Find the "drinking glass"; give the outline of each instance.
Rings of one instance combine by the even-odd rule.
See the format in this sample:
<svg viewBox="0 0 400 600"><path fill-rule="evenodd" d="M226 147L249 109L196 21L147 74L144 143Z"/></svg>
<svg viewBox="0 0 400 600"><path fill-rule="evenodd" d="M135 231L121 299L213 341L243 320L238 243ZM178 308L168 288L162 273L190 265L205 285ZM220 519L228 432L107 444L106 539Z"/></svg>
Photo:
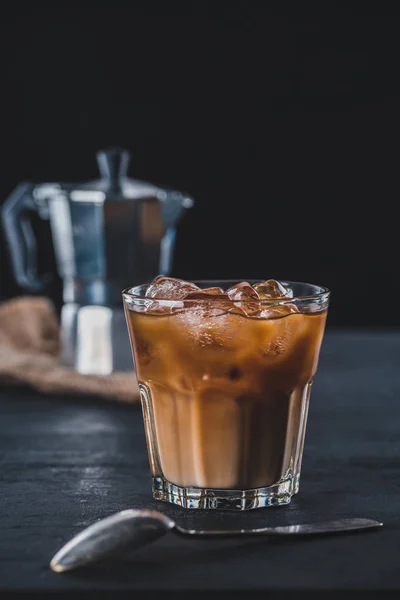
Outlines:
<svg viewBox="0 0 400 600"><path fill-rule="evenodd" d="M153 497L188 508L243 510L290 503L292 496L298 492L310 395L324 333L330 294L325 287L297 282L281 282L288 288L290 297L234 302L225 300L219 295L179 300L146 297L147 284L128 289L123 292L125 312L139 385L153 486ZM200 288L220 287L225 290L236 283L232 281L195 281Z"/></svg>

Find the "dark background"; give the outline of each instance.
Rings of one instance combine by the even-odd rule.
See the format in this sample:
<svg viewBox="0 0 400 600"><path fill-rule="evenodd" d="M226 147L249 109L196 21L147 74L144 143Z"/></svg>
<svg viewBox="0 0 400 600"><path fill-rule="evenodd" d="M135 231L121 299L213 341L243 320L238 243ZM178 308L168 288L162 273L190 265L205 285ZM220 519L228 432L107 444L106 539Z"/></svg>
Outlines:
<svg viewBox="0 0 400 600"><path fill-rule="evenodd" d="M255 2L193 2L156 4L150 1L141 3L68 4L23 6L17 2L2 16L0 36L1 88L1 141L3 152L0 186L1 203L19 181L73 181L97 178L95 150L112 145L124 146L132 152L131 176L188 191L198 200L195 208L186 215L179 228L173 275L189 278L265 278L300 279L328 286L332 290L331 325L399 326L400 318L395 299L400 289L398 281L398 175L400 18L394 15L360 14L326 5L327 13L309 17L302 12L280 14ZM1 298L23 293L13 282L2 240L1 253ZM45 267L52 263L47 229L40 229L41 259Z"/></svg>

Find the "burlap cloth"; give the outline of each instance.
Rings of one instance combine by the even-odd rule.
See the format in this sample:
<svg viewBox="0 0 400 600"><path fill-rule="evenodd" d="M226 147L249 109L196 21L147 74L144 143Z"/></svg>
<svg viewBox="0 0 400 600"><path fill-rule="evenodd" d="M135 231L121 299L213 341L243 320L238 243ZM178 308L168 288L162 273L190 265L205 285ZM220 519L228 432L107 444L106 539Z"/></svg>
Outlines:
<svg viewBox="0 0 400 600"><path fill-rule="evenodd" d="M63 366L60 361L60 332L58 319L52 303L47 298L24 296L2 302L0 306L0 383L23 385L48 394L65 394L94 395L116 401L135 403L139 401L139 392L135 372L120 372L105 376L83 375Z"/></svg>

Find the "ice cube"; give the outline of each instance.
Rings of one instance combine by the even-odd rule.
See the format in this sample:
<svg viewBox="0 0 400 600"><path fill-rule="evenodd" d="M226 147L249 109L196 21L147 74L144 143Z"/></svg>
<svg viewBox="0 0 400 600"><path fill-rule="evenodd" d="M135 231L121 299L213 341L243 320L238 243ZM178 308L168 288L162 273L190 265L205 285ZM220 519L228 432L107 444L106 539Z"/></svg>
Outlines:
<svg viewBox="0 0 400 600"><path fill-rule="evenodd" d="M230 299L227 293L221 293L221 288L216 288L211 294L207 293L203 290L189 293L182 302L184 308L179 313L176 318L176 322L179 323L181 334L191 339L194 347L201 348L220 348L225 350L229 350L232 332L228 325L232 317L230 313L236 304Z"/></svg>
<svg viewBox="0 0 400 600"><path fill-rule="evenodd" d="M252 317L258 316L261 308L259 301L260 297L257 291L247 282L242 282L233 286L227 290L227 296L235 303L231 311L231 312L242 315Z"/></svg>
<svg viewBox="0 0 400 600"><path fill-rule="evenodd" d="M233 305L228 295L219 287L215 287L211 288L199 289L196 291L190 292L184 297L186 310L196 311L204 317L210 316L210 317L222 315L229 311Z"/></svg>
<svg viewBox="0 0 400 600"><path fill-rule="evenodd" d="M224 293L223 289L220 287L211 287L202 289L203 294L214 295L223 295Z"/></svg>
<svg viewBox="0 0 400 600"><path fill-rule="evenodd" d="M223 293L212 293L212 294L204 292L204 290L199 290L201 291L191 292L186 295L184 299L187 300L201 300L210 303L214 304L218 301L230 302L230 299L228 295Z"/></svg>
<svg viewBox="0 0 400 600"><path fill-rule="evenodd" d="M263 309L263 318L267 320L262 323L265 328L265 335L264 339L260 344L260 349L262 354L265 358L276 359L293 351L300 339L306 323L303 316L293 304L286 304Z"/></svg>
<svg viewBox="0 0 400 600"><path fill-rule="evenodd" d="M283 304L279 305L267 307L263 307L259 314L259 317L265 319L277 319L299 312L298 308L293 304Z"/></svg>
<svg viewBox="0 0 400 600"><path fill-rule="evenodd" d="M291 289L276 280L271 279L264 282L257 283L253 285L253 289L259 294L260 299L264 300L279 298L289 298L293 297L293 293Z"/></svg>
<svg viewBox="0 0 400 600"><path fill-rule="evenodd" d="M145 299L143 307L141 312L145 312L154 315L163 315L174 314L182 310L184 306L183 301L177 300L167 300L149 299Z"/></svg>
<svg viewBox="0 0 400 600"><path fill-rule="evenodd" d="M260 297L256 289L255 289L247 282L241 282L229 288L226 293L233 302L239 302L245 300L259 300Z"/></svg>
<svg viewBox="0 0 400 600"><path fill-rule="evenodd" d="M169 277L159 276L147 288L145 296L148 298L155 298L165 300L182 300L190 293L201 291L199 287L193 283L180 279Z"/></svg>
<svg viewBox="0 0 400 600"><path fill-rule="evenodd" d="M198 317L204 318L218 316L225 314L233 307L233 303L229 299L228 295L224 294L213 295L209 295L202 292L194 292L188 294L182 303L185 313L192 313Z"/></svg>
<svg viewBox="0 0 400 600"><path fill-rule="evenodd" d="M176 317L176 322L180 330L180 334L191 341L195 347L201 347L214 346L223 347L224 343L224 324L227 311L218 305L218 303L212 303L192 302L190 306L186 305L184 310L179 313Z"/></svg>

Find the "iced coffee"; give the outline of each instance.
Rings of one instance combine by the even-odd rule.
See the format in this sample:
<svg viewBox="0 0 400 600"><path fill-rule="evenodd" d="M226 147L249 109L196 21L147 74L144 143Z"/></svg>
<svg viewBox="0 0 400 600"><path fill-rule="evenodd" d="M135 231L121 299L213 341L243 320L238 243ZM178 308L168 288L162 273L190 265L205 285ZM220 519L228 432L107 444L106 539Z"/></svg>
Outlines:
<svg viewBox="0 0 400 600"><path fill-rule="evenodd" d="M287 503L298 490L310 392L318 361L326 320L329 298L329 290L312 285L271 280L256 282L196 283L160 276L150 284L124 291L125 309L141 396L150 463L153 479L153 493L156 498L188 507L245 509Z"/></svg>

